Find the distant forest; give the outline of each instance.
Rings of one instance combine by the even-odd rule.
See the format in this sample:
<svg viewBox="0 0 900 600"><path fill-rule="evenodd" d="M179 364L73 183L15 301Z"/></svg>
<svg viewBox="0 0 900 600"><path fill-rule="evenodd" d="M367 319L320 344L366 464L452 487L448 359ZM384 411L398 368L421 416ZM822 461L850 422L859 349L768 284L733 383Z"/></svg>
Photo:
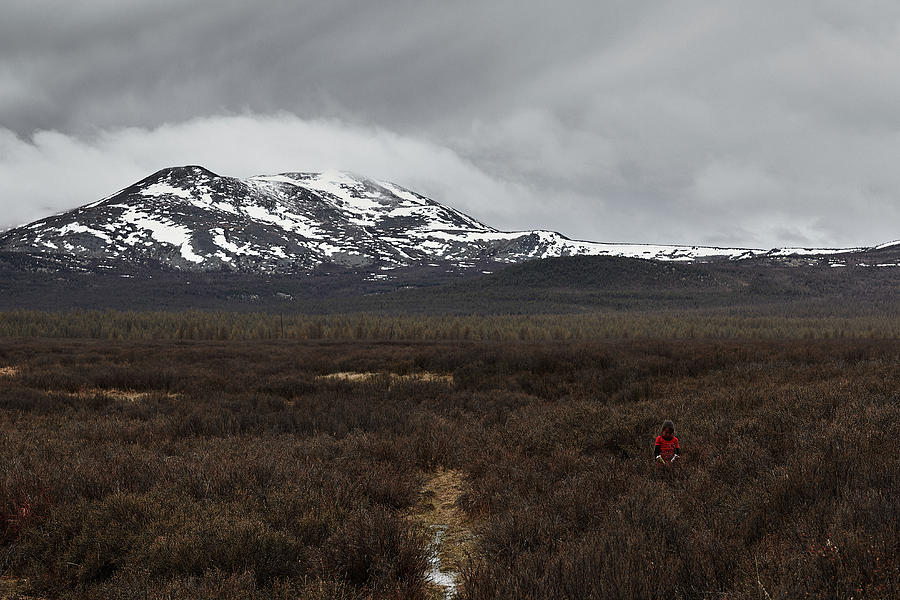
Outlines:
<svg viewBox="0 0 900 600"><path fill-rule="evenodd" d="M858 267L832 268L827 265L759 260L702 264L667 263L612 257L571 257L533 261L515 265L482 265L472 270L455 270L449 265L368 272L324 266L311 274L286 276L227 273L191 273L174 271L98 269L77 273L29 263L27 268L0 253L0 311L24 310L215 311L281 314L336 314L359 313L434 315L589 314L594 313L717 310L736 315L823 317L887 316L900 314L900 268Z"/></svg>
<svg viewBox="0 0 900 600"><path fill-rule="evenodd" d="M413 341L440 340L513 341L627 339L681 339L702 338L725 339L900 339L900 317L888 315L811 317L732 315L706 311L657 313L600 313L565 315L496 315L446 316L371 314L318 315L191 311L175 312L70 311L56 312L31 311L0 312L0 337L86 338L116 340L386 340Z"/></svg>

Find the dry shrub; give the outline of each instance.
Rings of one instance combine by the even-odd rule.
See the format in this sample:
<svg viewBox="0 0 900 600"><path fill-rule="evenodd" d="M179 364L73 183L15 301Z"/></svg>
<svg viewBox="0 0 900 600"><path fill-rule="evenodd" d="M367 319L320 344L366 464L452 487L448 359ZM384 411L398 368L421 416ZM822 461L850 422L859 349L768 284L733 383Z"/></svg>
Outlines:
<svg viewBox="0 0 900 600"><path fill-rule="evenodd" d="M425 593L425 573L428 566L427 541L422 533L403 519L383 509L374 508L356 510L350 513L326 541L323 547L323 564L326 572L338 575L350 584L376 589L392 588L403 593L406 598L423 598Z"/></svg>
<svg viewBox="0 0 900 600"><path fill-rule="evenodd" d="M408 518L430 473L457 470L466 481L457 505L477 531L460 568L461 598L674 598L815 597L894 598L900 593L899 471L900 405L895 400L900 341L611 340L588 342L295 343L291 342L116 342L0 339L0 358L22 370L0 384L0 570L29 581L25 594L57 598L424 598L428 540ZM650 445L665 417L675 419L685 459L673 468L658 468L650 462ZM403 375L333 381L320 375L348 371ZM453 374L453 383L404 377L423 372ZM113 390L133 390L141 401L125 403Z"/></svg>

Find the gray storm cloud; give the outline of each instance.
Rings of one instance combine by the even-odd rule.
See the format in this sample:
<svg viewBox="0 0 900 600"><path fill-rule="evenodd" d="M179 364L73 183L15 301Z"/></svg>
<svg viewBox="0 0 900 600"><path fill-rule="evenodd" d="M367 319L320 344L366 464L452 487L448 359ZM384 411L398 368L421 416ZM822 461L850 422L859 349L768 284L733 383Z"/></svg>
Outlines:
<svg viewBox="0 0 900 600"><path fill-rule="evenodd" d="M771 1L571 2L382 2L163 1L0 2L0 229L96 200L162 166L198 162L222 173L242 176L265 172L339 168L398 181L503 229L550 227L573 237L610 241L697 243L765 247L784 245L864 245L900 238L900 77L900 5L893 2Z"/></svg>

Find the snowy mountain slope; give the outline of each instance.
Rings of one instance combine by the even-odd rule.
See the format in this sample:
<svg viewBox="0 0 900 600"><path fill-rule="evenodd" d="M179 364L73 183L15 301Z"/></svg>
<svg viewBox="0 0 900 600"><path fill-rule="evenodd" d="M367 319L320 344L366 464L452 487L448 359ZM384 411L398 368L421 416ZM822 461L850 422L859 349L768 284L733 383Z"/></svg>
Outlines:
<svg viewBox="0 0 900 600"><path fill-rule="evenodd" d="M455 210L399 186L342 172L277 174L241 179L219 176L197 165L164 169L98 202L0 234L0 250L63 257L74 263L109 260L160 264L166 267L189 271L303 272L324 264L376 269L443 263L466 267L489 262L518 262L529 259L574 255L605 255L679 261L738 259L754 257L838 253L846 250L779 249L771 251L693 246L626 245L576 241L552 231L501 232Z"/></svg>

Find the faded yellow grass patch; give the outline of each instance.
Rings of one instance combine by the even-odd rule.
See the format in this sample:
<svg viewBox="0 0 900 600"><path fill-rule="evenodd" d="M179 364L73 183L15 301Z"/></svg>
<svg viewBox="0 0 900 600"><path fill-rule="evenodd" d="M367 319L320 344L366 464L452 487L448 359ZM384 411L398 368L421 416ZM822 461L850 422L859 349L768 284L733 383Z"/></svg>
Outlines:
<svg viewBox="0 0 900 600"><path fill-rule="evenodd" d="M441 534L433 536L438 547L434 549L439 560L440 572L454 578L471 553L475 538L473 531L473 521L459 508L459 500L465 489L465 476L461 471L441 468L428 476L420 491L419 499L409 514L410 520L425 527L431 532Z"/></svg>
<svg viewBox="0 0 900 600"><path fill-rule="evenodd" d="M20 368L13 366L0 366L0 377L14 377L18 376L21 372Z"/></svg>
<svg viewBox="0 0 900 600"><path fill-rule="evenodd" d="M392 383L397 382L414 381L437 382L445 383L449 385L453 383L453 376L449 375L430 372L423 372L406 374L402 375L397 373L357 372L347 371L349 372L339 372L317 376L316 380L335 380L357 382L367 381L386 376L390 379Z"/></svg>
<svg viewBox="0 0 900 600"><path fill-rule="evenodd" d="M98 395L103 395L124 402L136 402L141 401L152 395L163 395L169 398L178 398L179 394L164 392L147 391L142 392L112 388L108 389L100 388L85 388L73 393L68 393L69 396L80 398L91 398Z"/></svg>

